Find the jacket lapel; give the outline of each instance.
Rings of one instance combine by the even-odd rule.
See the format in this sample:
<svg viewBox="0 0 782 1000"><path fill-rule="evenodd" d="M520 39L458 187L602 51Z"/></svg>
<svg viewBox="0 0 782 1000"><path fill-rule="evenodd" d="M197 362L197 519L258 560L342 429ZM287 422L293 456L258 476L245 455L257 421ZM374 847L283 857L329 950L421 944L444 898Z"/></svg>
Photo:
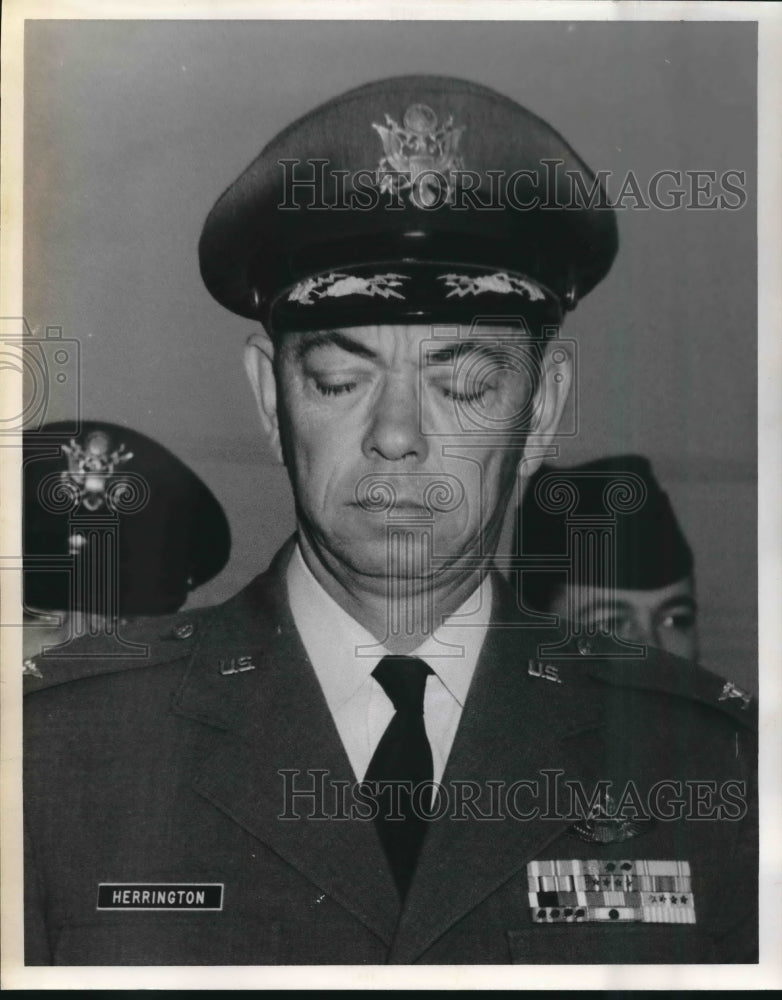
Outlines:
<svg viewBox="0 0 782 1000"><path fill-rule="evenodd" d="M285 549L267 573L221 609L195 653L187 677L175 699L174 712L224 730L217 749L202 766L193 786L196 791L278 854L390 945L401 906L372 822L305 818L319 803L327 816L338 808L328 789L341 780L352 785L355 779L323 694L297 633L287 605L283 568L287 561ZM285 788L315 789L313 771L324 773L325 797L286 799ZM286 809L298 812L303 818L280 818Z"/></svg>
<svg viewBox="0 0 782 1000"><path fill-rule="evenodd" d="M584 750L600 729L599 714L580 689L528 675L528 660L536 660L536 643L530 639L530 629L502 628L493 623L484 644L443 780L452 804L454 782L473 781L481 790L480 811L489 812L487 781L498 781L504 789L521 780L539 783L537 797L525 787L518 793L518 809L528 811L536 805L560 817L531 822L507 816L502 820L451 819L452 810L430 826L388 961L397 964L411 964L458 920L519 871L569 826L563 779L591 780L592 774L584 762L597 756ZM492 621L509 622L506 588L501 582Z"/></svg>
<svg viewBox="0 0 782 1000"><path fill-rule="evenodd" d="M444 819L432 823L403 910L372 822L357 820L280 819L286 807L285 784L313 789L312 771L325 772L329 782L354 783L354 776L316 677L300 641L287 604L284 571L292 547L286 546L269 570L215 614L193 656L187 676L174 700L174 712L221 730L216 751L202 764L194 783L195 791L265 844L368 927L390 948L389 962L411 964L450 927L523 867L570 824L564 819L543 822ZM577 690L528 676L527 662L536 659L536 646L529 629L521 629L515 603L498 577L493 622L481 653L443 781L449 790L458 782L475 782L482 790L481 811L487 809L487 782L539 781L543 797L546 772L553 787L555 770L564 777L590 780L583 766L585 745L598 727L598 714ZM517 800L521 809L532 807L531 797L522 792ZM315 800L301 798L294 807L307 812ZM335 803L327 794L322 806L327 815L335 809Z"/></svg>

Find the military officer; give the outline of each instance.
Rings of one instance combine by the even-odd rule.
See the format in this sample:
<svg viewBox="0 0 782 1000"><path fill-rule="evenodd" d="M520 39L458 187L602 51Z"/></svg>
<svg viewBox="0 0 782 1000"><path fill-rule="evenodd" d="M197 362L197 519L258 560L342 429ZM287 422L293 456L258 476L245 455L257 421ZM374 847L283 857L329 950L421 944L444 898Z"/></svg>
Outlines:
<svg viewBox="0 0 782 1000"><path fill-rule="evenodd" d="M168 614L181 608L191 591L216 576L227 563L230 552L230 529L223 508L202 480L166 448L142 433L108 421L83 421L76 435L70 422L49 422L24 436L24 588L25 622L23 642L26 671L41 671L32 658L43 650L46 658L67 652L67 646L85 632L121 636L129 618Z"/></svg>
<svg viewBox="0 0 782 1000"><path fill-rule="evenodd" d="M561 319L607 274L617 248L616 219L604 206L573 197L598 183L589 168L548 124L494 90L458 79L423 76L381 80L330 100L274 137L209 212L199 246L205 286L223 306L257 323L246 347L246 363L265 435L289 474L296 502L297 531L265 572L223 606L157 620L131 637L148 647L147 657L103 656L101 642L82 641L82 657L29 682L26 729L27 961L32 964L455 964L752 961L756 948L753 701L732 683L650 652L630 675L602 637L575 639L525 613L492 561L519 467L533 471L554 438L572 375Z"/></svg>
<svg viewBox="0 0 782 1000"><path fill-rule="evenodd" d="M589 629L609 632L627 640L654 646L693 662L698 659L697 613L693 555L667 496L656 479L648 459L639 455L609 456L566 469L544 463L527 483L517 524L524 556L552 557L553 569L532 568L524 571L522 593L526 607L585 623ZM584 561L576 557L579 547L574 545L565 568L555 564L568 554L568 532L607 516L612 519L612 559ZM606 505L606 489L635 487L635 495L628 509L612 512ZM550 492L566 485L575 489L573 508L568 510L550 501Z"/></svg>

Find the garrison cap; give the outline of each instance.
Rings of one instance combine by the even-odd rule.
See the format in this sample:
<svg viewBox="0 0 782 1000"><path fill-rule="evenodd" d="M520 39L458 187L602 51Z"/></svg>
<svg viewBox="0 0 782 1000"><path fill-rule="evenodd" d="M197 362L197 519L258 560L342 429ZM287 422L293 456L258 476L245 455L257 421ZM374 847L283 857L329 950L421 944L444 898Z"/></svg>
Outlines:
<svg viewBox="0 0 782 1000"><path fill-rule="evenodd" d="M659 485L648 459L639 455L619 455L599 459L569 468L542 465L528 482L521 505L520 525L523 555L560 556L567 554L568 518L613 517L615 526L615 557L613 586L629 590L652 590L680 581L693 573L693 554L674 513L669 498ZM556 588L565 582L563 572L528 570L523 573L525 604L544 610ZM609 586L604 559L587 563L578 560L570 562L570 581L598 586ZM563 507L564 490L572 500Z"/></svg>
<svg viewBox="0 0 782 1000"><path fill-rule="evenodd" d="M24 436L24 604L29 610L104 612L106 596L74 583L79 579L78 564L95 566L102 581L105 573L114 574L119 615L159 615L177 610L185 602L188 592L218 574L228 560L231 542L229 525L221 505L198 476L166 448L143 434L113 423L82 421L80 434L72 436L73 422L50 423ZM117 538L114 554L108 537Z"/></svg>
<svg viewBox="0 0 782 1000"><path fill-rule="evenodd" d="M260 320L271 333L387 322L470 321L477 316L523 317L531 327L545 321L556 323L608 273L617 249L616 220L599 179L550 125L514 101L486 87L465 80L436 76L406 76L379 80L327 101L277 134L216 203L205 222L199 249L202 277L213 298L235 313Z"/></svg>

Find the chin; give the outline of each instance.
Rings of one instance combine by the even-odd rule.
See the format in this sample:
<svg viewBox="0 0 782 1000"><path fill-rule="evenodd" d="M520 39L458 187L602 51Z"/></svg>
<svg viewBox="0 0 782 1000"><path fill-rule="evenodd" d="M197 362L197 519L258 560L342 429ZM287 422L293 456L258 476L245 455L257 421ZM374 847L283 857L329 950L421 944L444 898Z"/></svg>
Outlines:
<svg viewBox="0 0 782 1000"><path fill-rule="evenodd" d="M416 581L423 585L430 585L440 577L464 572L461 562L462 557L475 557L476 550L464 544L461 538L457 544L451 539L439 537L435 531L432 545L427 547L414 529L400 524L401 544L391 549L386 535L372 539L352 537L329 547L332 554L353 572L362 576L399 581ZM431 557L433 553L438 554L434 566Z"/></svg>

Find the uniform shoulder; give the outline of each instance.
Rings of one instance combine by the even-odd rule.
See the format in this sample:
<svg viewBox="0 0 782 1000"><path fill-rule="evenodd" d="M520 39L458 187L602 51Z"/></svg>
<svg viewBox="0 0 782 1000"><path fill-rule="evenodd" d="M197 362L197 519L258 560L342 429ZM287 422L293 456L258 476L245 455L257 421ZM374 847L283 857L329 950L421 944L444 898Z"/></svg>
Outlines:
<svg viewBox="0 0 782 1000"><path fill-rule="evenodd" d="M690 661L648 646L642 655L632 656L622 655L613 642L605 637L588 638L578 641L558 659L558 669L572 675L576 673L604 688L609 686L618 698L625 692L625 699L638 701L642 709L654 700L670 703L694 704L715 715L730 720L743 728L757 732L758 708L756 696L733 681Z"/></svg>
<svg viewBox="0 0 782 1000"><path fill-rule="evenodd" d="M190 655L201 634L219 612L218 606L194 609L165 616L135 618L118 624L116 632L75 638L66 645L23 662L23 688L25 696L47 689L87 678L167 664Z"/></svg>
<svg viewBox="0 0 782 1000"><path fill-rule="evenodd" d="M240 591L221 604L177 612L166 616L140 617L119 624L116 633L81 637L47 655L43 654L24 663L24 695L30 694L83 679L165 665L190 658L208 639L220 644L243 628L248 621L259 622L279 603L279 576L274 562L270 569L256 577Z"/></svg>

